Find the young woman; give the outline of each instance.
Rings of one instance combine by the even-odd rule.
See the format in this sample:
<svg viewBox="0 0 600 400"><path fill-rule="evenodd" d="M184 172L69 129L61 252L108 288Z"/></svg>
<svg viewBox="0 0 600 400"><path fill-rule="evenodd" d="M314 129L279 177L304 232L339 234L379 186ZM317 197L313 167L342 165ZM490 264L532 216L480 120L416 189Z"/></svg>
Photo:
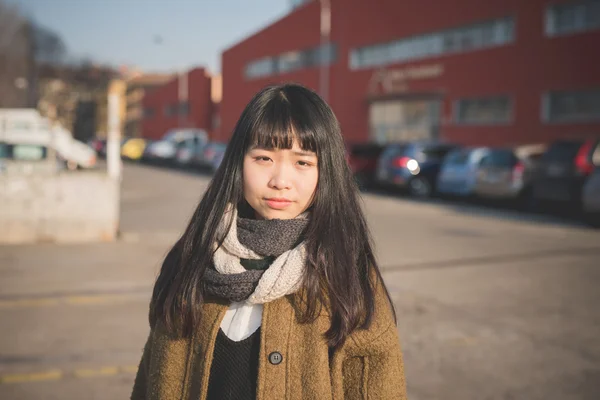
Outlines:
<svg viewBox="0 0 600 400"><path fill-rule="evenodd" d="M264 88L247 105L236 126L222 162L183 235L167 255L155 285L150 306L150 334L143 352L131 399L319 399L406 399L406 393L402 359L392 302L383 282L373 253L370 236L359 201L358 192L345 158L344 145L337 120L328 105L312 91L294 83Z"/></svg>

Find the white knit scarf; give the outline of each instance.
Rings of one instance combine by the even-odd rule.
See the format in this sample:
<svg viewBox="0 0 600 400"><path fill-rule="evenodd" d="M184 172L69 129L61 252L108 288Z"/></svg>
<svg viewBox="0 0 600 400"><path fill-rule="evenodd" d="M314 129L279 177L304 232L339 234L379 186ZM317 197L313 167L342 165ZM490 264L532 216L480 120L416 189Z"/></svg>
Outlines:
<svg viewBox="0 0 600 400"><path fill-rule="evenodd" d="M294 293L300 288L305 271L306 253L305 243L303 242L296 247L285 252L275 259L260 279L254 292L246 301L251 304L263 304L277 299L286 295ZM217 232L218 238L224 238L222 246L218 247L213 257L215 268L220 274L237 274L247 271L240 263L240 259L262 259L263 257L241 244L238 239L237 232L237 208L230 205L222 218ZM232 218L233 222L230 229L226 232L229 213L233 213Z"/></svg>

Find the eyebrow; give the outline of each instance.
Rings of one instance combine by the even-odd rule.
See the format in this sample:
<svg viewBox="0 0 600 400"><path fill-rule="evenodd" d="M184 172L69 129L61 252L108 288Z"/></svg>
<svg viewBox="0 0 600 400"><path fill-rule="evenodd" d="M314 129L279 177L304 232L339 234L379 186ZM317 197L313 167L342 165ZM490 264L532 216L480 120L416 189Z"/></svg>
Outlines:
<svg viewBox="0 0 600 400"><path fill-rule="evenodd" d="M296 151L292 153L299 156L312 156L316 157L316 153L307 151Z"/></svg>
<svg viewBox="0 0 600 400"><path fill-rule="evenodd" d="M293 154L299 156L303 156L316 157L316 153L311 151L294 151ZM267 151L273 151L276 149L272 148L266 148L258 146L252 146L248 151L260 150Z"/></svg>

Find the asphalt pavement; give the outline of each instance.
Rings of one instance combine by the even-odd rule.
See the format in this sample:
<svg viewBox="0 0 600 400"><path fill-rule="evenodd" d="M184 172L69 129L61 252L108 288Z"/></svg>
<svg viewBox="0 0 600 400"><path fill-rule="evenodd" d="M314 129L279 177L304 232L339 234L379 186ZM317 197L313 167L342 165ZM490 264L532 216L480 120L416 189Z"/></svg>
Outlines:
<svg viewBox="0 0 600 400"><path fill-rule="evenodd" d="M600 400L600 233L575 222L448 201L416 202L394 194L364 194L364 206L375 241L377 255L396 305L410 400L457 399ZM211 178L188 172L125 164L121 206L121 234L118 242L76 245L43 244L0 247L0 399L121 399L128 398L148 330L147 313L152 284L165 253L181 233Z"/></svg>

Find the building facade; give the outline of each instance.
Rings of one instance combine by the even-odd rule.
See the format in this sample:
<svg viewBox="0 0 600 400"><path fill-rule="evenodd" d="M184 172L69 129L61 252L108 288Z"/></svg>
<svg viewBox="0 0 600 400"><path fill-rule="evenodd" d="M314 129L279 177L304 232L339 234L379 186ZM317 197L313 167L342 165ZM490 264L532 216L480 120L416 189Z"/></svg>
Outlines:
<svg viewBox="0 0 600 400"><path fill-rule="evenodd" d="M141 127L142 137L150 139L159 139L169 130L175 128L195 128L204 129L210 134L213 129L214 120L213 115L214 106L212 98L213 77L203 68L195 68L177 76L161 86L156 88L151 92L145 94L142 101L143 116Z"/></svg>
<svg viewBox="0 0 600 400"><path fill-rule="evenodd" d="M253 94L268 84L291 81L302 83L320 92L332 106L340 122L345 139L349 142L437 139L469 145L510 145L549 142L558 138L600 135L600 50L600 0L507 0L502 2L413 0L399 2L394 0L331 0L330 35L323 35L323 1L310 1L302 4L285 17L222 53L223 95L220 114L222 138L228 138L243 108Z"/></svg>
<svg viewBox="0 0 600 400"><path fill-rule="evenodd" d="M113 86L112 82L120 82L118 78L118 72L110 68L90 64L77 66L57 66L47 65L40 69L40 76L38 82L38 91L39 97L37 107L42 115L59 124L71 132L76 139L86 141L95 137L102 138L106 137L106 108L108 95L111 91Z"/></svg>
<svg viewBox="0 0 600 400"><path fill-rule="evenodd" d="M172 75L162 74L141 74L133 77L128 80L125 96L126 106L126 111L124 133L124 137L142 137L142 132L143 106L142 101L146 95L154 89L163 85L167 82L173 79Z"/></svg>

